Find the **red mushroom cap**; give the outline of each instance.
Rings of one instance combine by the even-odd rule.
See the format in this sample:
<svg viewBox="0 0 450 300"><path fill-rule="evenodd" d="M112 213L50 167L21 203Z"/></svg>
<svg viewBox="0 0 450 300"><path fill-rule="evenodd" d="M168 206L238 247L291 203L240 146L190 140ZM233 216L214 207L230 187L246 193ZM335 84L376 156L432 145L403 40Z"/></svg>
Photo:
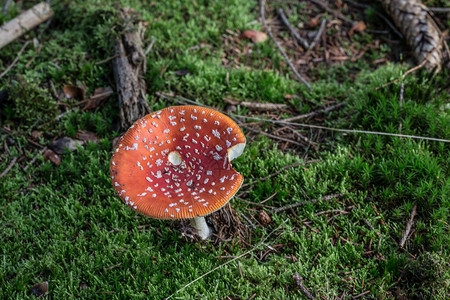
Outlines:
<svg viewBox="0 0 450 300"><path fill-rule="evenodd" d="M227 203L239 189L244 178L232 168L230 161L241 154L245 146L245 137L235 122L223 114L212 109L196 106L176 106L166 108L148 115L135 122L121 138L113 154L110 165L110 173L114 188L122 200L133 209L152 218L165 219L176 219L191 218L207 215L217 210Z"/></svg>

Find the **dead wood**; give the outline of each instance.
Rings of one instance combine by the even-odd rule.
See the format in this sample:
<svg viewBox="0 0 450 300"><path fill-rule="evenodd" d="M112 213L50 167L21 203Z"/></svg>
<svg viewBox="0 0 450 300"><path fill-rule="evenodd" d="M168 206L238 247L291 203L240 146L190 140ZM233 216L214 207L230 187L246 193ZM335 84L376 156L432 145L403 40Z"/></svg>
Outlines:
<svg viewBox="0 0 450 300"><path fill-rule="evenodd" d="M0 49L16 39L29 30L35 27L48 19L53 16L53 11L49 5L45 2L40 2L42 3L37 4L30 9L24 12L15 18L6 23L0 27Z"/></svg>
<svg viewBox="0 0 450 300"><path fill-rule="evenodd" d="M292 26L289 22L282 8L281 7L278 11L278 13L282 21L299 43L304 49L308 49L310 46L308 42L300 36L297 32Z"/></svg>
<svg viewBox="0 0 450 300"><path fill-rule="evenodd" d="M294 279L297 285L300 289L304 296L308 299L312 299L312 300L316 299L306 288L303 284L303 280L302 276L300 276L296 271L292 278Z"/></svg>
<svg viewBox="0 0 450 300"><path fill-rule="evenodd" d="M417 205L414 205L413 209L412 210L410 218L407 223L405 231L399 244L400 247L403 248L405 244L411 230L414 220L416 213Z"/></svg>
<svg viewBox="0 0 450 300"><path fill-rule="evenodd" d="M257 110L266 111L270 111L274 110L276 111L289 108L287 104L266 103L251 102L245 101L240 102L227 98L223 98L224 101L230 104L235 105L240 105L244 107L251 108Z"/></svg>
<svg viewBox="0 0 450 300"><path fill-rule="evenodd" d="M441 32L429 13L429 9L418 0L381 0L383 6L394 21L395 24L404 35L407 43L413 51L414 56L420 64L426 61L425 66L428 70L436 69L438 72L441 68L443 55L440 40Z"/></svg>
<svg viewBox="0 0 450 300"><path fill-rule="evenodd" d="M144 77L147 63L142 44L143 37L146 27L143 21L139 20L137 13L132 8L123 8L118 12L124 23L123 32L115 43L115 58L113 62L113 68L120 109L120 124L123 129L130 127L135 121L150 112L149 106L146 100L146 85Z"/></svg>

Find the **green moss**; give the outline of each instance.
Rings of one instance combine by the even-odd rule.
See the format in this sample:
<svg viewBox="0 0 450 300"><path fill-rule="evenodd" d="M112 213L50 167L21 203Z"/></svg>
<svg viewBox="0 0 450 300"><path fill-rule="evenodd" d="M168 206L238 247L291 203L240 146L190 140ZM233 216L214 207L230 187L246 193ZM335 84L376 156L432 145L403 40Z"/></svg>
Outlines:
<svg viewBox="0 0 450 300"><path fill-rule="evenodd" d="M229 296L258 299L296 299L302 296L291 276L297 272L305 278L304 284L314 295L356 295L370 289L370 296L380 298L393 296L397 287L410 297L441 298L448 294L449 252L448 218L450 193L448 143L364 134L329 134L316 153L282 152L274 142L262 137L250 141L243 155L234 161L234 168L245 176L247 193L232 200L231 204L238 213L256 217L262 207L252 205L267 199L265 210L338 193L345 194L338 198L306 205L272 215L269 227L250 228L249 246L226 243L218 244L186 242L174 222L153 220L138 215L123 205L114 192L109 179L108 168L118 115L116 95L94 111L82 111L71 102L53 98L50 80L59 91L65 84L85 84L90 95L97 87L113 86L111 62L96 64L113 55L113 43L119 29L114 1L58 1L54 4L55 16L49 28L30 31L23 39L37 38L42 44L41 49L30 44L8 74L0 79L0 90L8 91L9 99L1 103L1 126L13 130L1 132L0 143L5 150L0 155L0 170L5 170L14 157L21 157L0 181L0 298L33 298L29 289L37 282L48 281L50 298L164 298L226 261L216 257L241 255L252 246L259 245L254 251L200 279L173 297L183 299L223 299ZM402 75L407 66L388 65L373 71L362 61L332 67L320 66L311 70L313 91L309 91L286 72L283 60L269 41L252 47L252 53L240 58L238 66L226 67L222 59L229 49L222 36L229 31L238 33L248 28L261 29L258 23L248 24L258 18L256 2L167 1L163 2L124 1L120 4L134 7L149 24L145 38L146 45L155 37L157 41L149 54L146 76L150 106L155 110L177 103L152 96L158 91L174 92L205 104L221 108L225 106L224 96L239 100L290 104L300 115L332 101L345 103L345 108L327 115L326 126L450 139L447 70L433 78L427 73L411 74L403 80L384 86ZM100 139L98 143L89 143L64 156L59 167L46 160L29 142L31 130L40 130L45 135L37 142L46 146L54 137L73 136L80 130L95 132ZM0 51L0 68L9 65L23 45L17 40ZM414 205L418 205L413 231L403 251L398 245ZM266 180L261 179L310 156L320 162L289 168ZM19 14L22 4L12 4L8 15L0 17L1 23ZM306 21L301 14L291 14L290 19L293 24ZM365 44L371 36L361 35L356 42ZM246 108L238 107L238 114L251 114ZM296 94L298 98L286 101L285 94ZM175 75L177 70L188 70L187 76ZM241 42L232 46L240 49L250 44ZM369 53L375 60L386 53ZM402 83L404 87L403 102L399 102ZM191 48L202 43L209 45L200 49ZM35 162L24 169L35 158Z"/></svg>

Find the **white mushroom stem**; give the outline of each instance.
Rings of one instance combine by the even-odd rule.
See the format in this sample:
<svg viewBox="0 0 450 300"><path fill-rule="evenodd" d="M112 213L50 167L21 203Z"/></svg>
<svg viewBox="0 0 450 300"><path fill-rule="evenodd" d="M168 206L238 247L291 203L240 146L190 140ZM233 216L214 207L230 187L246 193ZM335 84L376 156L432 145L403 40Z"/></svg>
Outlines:
<svg viewBox="0 0 450 300"><path fill-rule="evenodd" d="M209 238L211 234L211 230L208 226L206 222L204 217L197 217L190 219L191 225L196 229L197 233L201 238L203 240L205 240Z"/></svg>

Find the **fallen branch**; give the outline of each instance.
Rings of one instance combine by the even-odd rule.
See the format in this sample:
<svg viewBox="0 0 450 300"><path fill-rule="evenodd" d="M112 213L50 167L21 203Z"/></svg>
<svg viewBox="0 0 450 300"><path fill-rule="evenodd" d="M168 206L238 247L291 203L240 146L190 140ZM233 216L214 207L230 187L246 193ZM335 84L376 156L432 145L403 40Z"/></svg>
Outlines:
<svg viewBox="0 0 450 300"><path fill-rule="evenodd" d="M138 119L151 111L146 99L146 85L144 77L146 70L147 61L142 46L142 40L145 29L144 23L138 19L137 13L130 8L122 8L118 13L125 24L122 35L116 40L115 47L115 58L113 62L113 68L120 109L120 114L121 127L125 129L132 125Z"/></svg>
<svg viewBox="0 0 450 300"><path fill-rule="evenodd" d="M271 134L258 130L248 127L247 130L260 134L270 137L270 138L286 142L299 146L304 147L304 145L296 141L289 139L281 137Z"/></svg>
<svg viewBox="0 0 450 300"><path fill-rule="evenodd" d="M300 276L296 271L292 278L294 279L297 285L298 286L305 297L312 300L316 299L306 288L303 284L303 278L304 277Z"/></svg>
<svg viewBox="0 0 450 300"><path fill-rule="evenodd" d="M6 23L0 27L0 49L16 39L26 32L52 17L53 15L53 11L49 5L45 2L41 2L30 9L24 12L15 18Z"/></svg>
<svg viewBox="0 0 450 300"><path fill-rule="evenodd" d="M400 248L403 248L405 244L410 232L414 222L414 217L416 216L416 212L417 204L415 204L412 210L410 218L407 223L405 231L399 244Z"/></svg>
<svg viewBox="0 0 450 300"><path fill-rule="evenodd" d="M281 121L286 122L290 122L302 119L310 118L323 113L327 113L334 110L338 109L341 107L345 105L345 103L343 102L337 104L320 110L305 114L281 120Z"/></svg>
<svg viewBox="0 0 450 300"><path fill-rule="evenodd" d="M19 59L21 55L25 49L29 44L30 42L28 41L24 43L24 44L18 53L16 57L10 65L0 74L0 78L1 78L8 73L11 68L16 64Z"/></svg>
<svg viewBox="0 0 450 300"><path fill-rule="evenodd" d="M13 0L7 0L3 8L3 13L5 16L8 12L8 9L10 4L12 1Z"/></svg>
<svg viewBox="0 0 450 300"><path fill-rule="evenodd" d="M317 0L311 0L313 3L321 7L328 12L334 15L334 16L351 25L353 25L353 21L347 18L342 14L338 11L329 8L327 4L321 1Z"/></svg>
<svg viewBox="0 0 450 300"><path fill-rule="evenodd" d="M230 260L214 268L198 277L182 287L166 298L165 297L166 300L171 298L175 295L202 278L215 271L239 259L253 252L261 246L274 232L278 231L281 227L288 220L286 219L275 229L272 231L265 237L256 245L251 249L238 256L237 256Z"/></svg>
<svg viewBox="0 0 450 300"><path fill-rule="evenodd" d="M263 25L266 29L268 34L270 37L274 42L277 48L282 55L283 56L290 67L299 80L308 87L308 89L312 91L312 87L309 84L298 72L290 60L287 55L276 40L269 26L267 25L265 17L265 11L264 13L265 7L265 0L260 0L260 10L261 20L263 24Z"/></svg>
<svg viewBox="0 0 450 300"><path fill-rule="evenodd" d="M14 157L11 162L4 171L0 174L0 178L8 174L8 173L15 164L18 158L16 157Z"/></svg>
<svg viewBox="0 0 450 300"><path fill-rule="evenodd" d="M323 197L319 199L315 199L308 201L297 202L289 205L274 209L271 211L270 212L271 214L281 212L290 209L308 204L313 204L320 201L326 201L340 197L344 195L343 193L338 193L340 194L328 195Z"/></svg>
<svg viewBox="0 0 450 300"><path fill-rule="evenodd" d="M282 8L281 7L278 11L278 13L282 21L296 39L305 50L309 48L309 44L306 40L302 38L292 26L289 22Z"/></svg>
<svg viewBox="0 0 450 300"><path fill-rule="evenodd" d="M230 104L235 105L239 105L244 107L251 108L257 110L269 111L272 110L277 110L287 109L289 105L285 104L265 103L252 102L244 101L240 102L227 98L223 98L224 101Z"/></svg>
<svg viewBox="0 0 450 300"><path fill-rule="evenodd" d="M327 20L323 19L325 20L322 20L320 27L313 41L308 48L308 51L312 50L315 46L317 42L322 35L325 28L325 27Z"/></svg>

